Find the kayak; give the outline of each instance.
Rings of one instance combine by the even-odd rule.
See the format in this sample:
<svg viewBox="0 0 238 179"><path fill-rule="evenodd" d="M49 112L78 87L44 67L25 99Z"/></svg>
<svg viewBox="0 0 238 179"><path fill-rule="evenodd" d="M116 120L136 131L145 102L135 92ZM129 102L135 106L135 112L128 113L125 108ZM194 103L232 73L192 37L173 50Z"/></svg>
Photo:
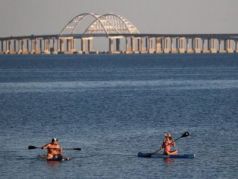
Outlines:
<svg viewBox="0 0 238 179"><path fill-rule="evenodd" d="M149 153L145 153L139 152L138 155L138 157L149 158L166 158L164 159L169 158L178 158L187 159L191 159L195 158L195 154L183 154L171 155L157 154Z"/></svg>

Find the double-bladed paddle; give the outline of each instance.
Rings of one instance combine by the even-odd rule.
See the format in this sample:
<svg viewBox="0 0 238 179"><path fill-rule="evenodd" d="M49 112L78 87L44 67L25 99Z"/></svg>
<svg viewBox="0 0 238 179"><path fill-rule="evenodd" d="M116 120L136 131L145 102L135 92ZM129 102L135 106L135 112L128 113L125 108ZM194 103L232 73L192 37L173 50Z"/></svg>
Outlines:
<svg viewBox="0 0 238 179"><path fill-rule="evenodd" d="M29 150L34 149L41 149L41 147L31 146L32 145L28 146L28 148ZM76 150L81 151L81 148L62 148L65 150Z"/></svg>

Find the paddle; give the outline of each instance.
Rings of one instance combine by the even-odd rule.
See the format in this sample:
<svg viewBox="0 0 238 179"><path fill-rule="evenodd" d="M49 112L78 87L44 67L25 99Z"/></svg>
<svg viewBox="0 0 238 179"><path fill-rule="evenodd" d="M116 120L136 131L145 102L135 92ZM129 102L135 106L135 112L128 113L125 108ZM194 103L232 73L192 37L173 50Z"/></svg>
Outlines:
<svg viewBox="0 0 238 179"><path fill-rule="evenodd" d="M178 138L174 140L176 141L181 138L188 137L190 135L189 132L187 132L187 131L183 133L182 136L181 136Z"/></svg>
<svg viewBox="0 0 238 179"><path fill-rule="evenodd" d="M184 132L181 136L174 140L175 141L176 141L182 138L187 137L190 135L189 132L185 131L187 132ZM155 151L155 152L149 154L149 157L151 157L151 155L157 153L163 149L161 147L160 149Z"/></svg>
<svg viewBox="0 0 238 179"><path fill-rule="evenodd" d="M81 151L81 148L63 148L63 150L76 150ZM28 148L29 150L34 149L41 149L41 147L31 146L32 145L28 146Z"/></svg>

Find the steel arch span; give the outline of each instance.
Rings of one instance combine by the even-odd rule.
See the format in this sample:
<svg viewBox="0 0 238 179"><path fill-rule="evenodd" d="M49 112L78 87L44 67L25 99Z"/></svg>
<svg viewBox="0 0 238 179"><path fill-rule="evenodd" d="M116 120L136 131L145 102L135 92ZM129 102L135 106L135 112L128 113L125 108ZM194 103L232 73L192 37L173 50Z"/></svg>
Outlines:
<svg viewBox="0 0 238 179"><path fill-rule="evenodd" d="M97 14L93 13L83 13L76 16L69 21L63 28L60 33L60 35L65 34L73 34L77 33L76 31L82 21L83 21L85 17L89 16L93 18L93 20L88 27L84 30L83 34L100 34L105 33L107 36L111 34L138 34L140 33L136 26L133 24L127 19L119 15L114 14L110 13L102 15Z"/></svg>

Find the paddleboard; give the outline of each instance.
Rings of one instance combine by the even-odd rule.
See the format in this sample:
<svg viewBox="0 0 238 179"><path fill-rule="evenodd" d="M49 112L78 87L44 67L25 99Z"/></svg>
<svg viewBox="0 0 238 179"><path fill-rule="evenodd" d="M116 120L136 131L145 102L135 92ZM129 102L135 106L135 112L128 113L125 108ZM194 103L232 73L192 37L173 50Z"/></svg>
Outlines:
<svg viewBox="0 0 238 179"><path fill-rule="evenodd" d="M171 155L157 154L149 153L145 153L139 152L138 155L138 157L149 158L178 158L187 159L191 159L195 158L195 154L183 154Z"/></svg>
<svg viewBox="0 0 238 179"><path fill-rule="evenodd" d="M51 159L47 159L46 155L40 155L37 157L43 160L50 161L56 161L61 162L70 160L70 158L66 157L56 157Z"/></svg>

